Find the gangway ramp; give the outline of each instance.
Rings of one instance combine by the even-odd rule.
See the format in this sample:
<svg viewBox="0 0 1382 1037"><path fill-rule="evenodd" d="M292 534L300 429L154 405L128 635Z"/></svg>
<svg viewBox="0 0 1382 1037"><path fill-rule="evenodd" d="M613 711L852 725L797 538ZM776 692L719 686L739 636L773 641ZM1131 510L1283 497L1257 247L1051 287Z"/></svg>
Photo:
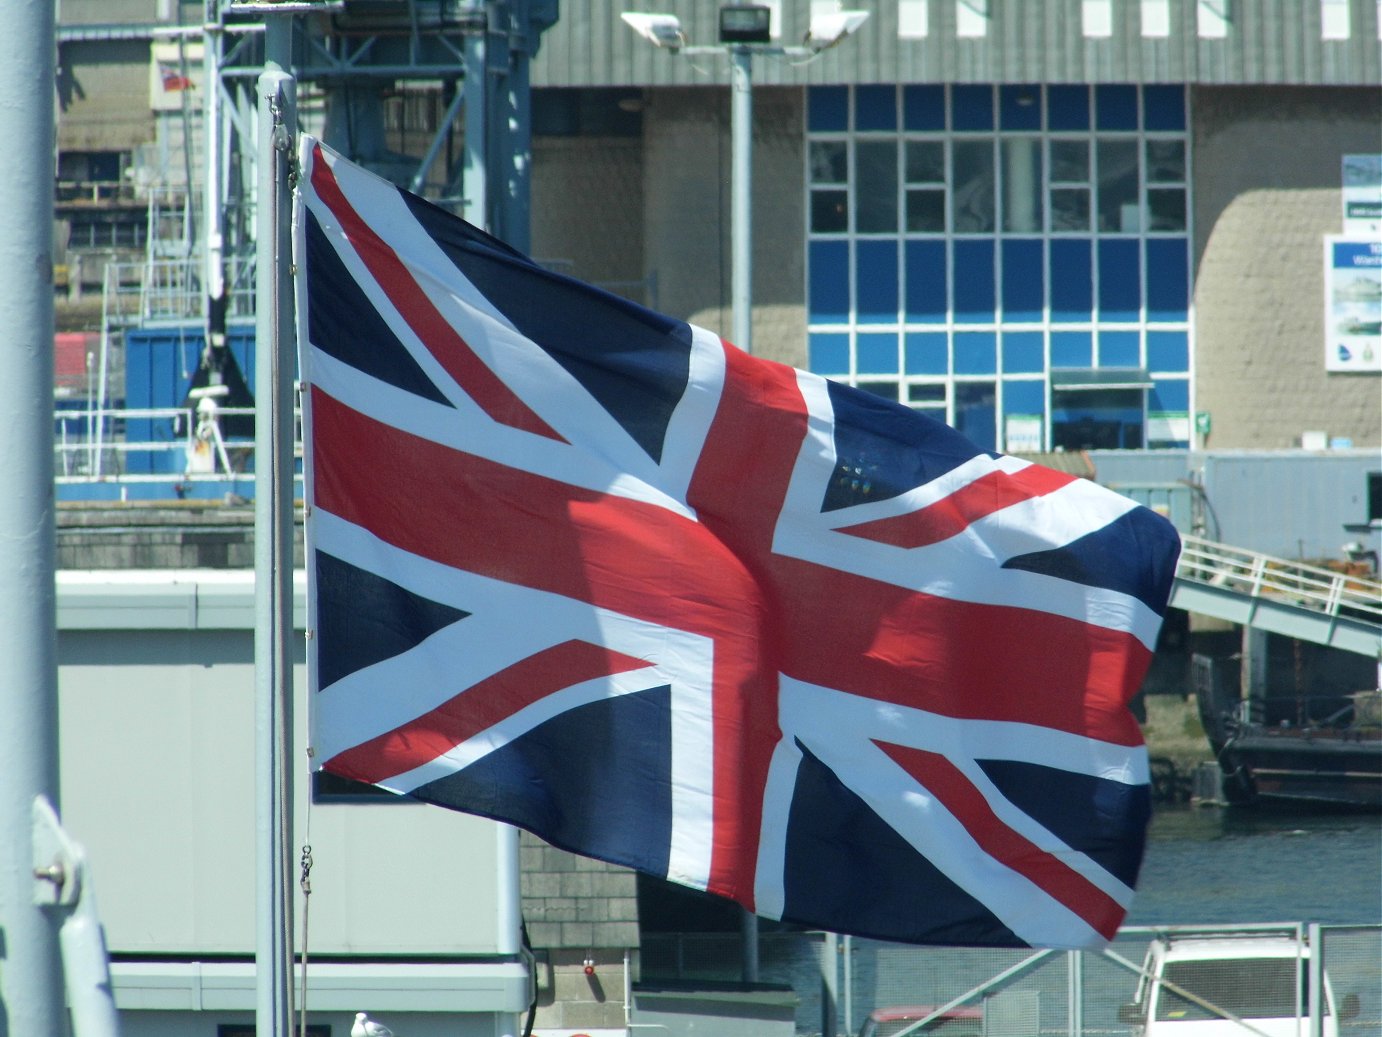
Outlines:
<svg viewBox="0 0 1382 1037"><path fill-rule="evenodd" d="M1382 659L1382 584L1375 579L1352 575L1234 547L1185 534L1170 601L1172 607L1287 636Z"/></svg>

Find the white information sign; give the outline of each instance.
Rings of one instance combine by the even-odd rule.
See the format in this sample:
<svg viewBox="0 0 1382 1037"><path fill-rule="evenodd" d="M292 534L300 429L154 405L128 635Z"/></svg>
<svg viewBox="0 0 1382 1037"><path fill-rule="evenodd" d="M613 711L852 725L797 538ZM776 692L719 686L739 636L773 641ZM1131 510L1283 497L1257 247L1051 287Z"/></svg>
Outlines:
<svg viewBox="0 0 1382 1037"><path fill-rule="evenodd" d="M1342 164L1343 233L1347 235L1382 235L1382 154L1344 155Z"/></svg>
<svg viewBox="0 0 1382 1037"><path fill-rule="evenodd" d="M1349 236L1326 236L1325 241L1325 324L1326 370L1342 372L1382 372L1382 238L1364 238Z"/></svg>

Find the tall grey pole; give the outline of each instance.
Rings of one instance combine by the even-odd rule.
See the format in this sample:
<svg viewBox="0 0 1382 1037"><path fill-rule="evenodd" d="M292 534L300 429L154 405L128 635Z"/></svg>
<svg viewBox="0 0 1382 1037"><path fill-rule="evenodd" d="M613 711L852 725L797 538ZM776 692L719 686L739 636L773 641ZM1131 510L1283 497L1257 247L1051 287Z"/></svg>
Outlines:
<svg viewBox="0 0 1382 1037"><path fill-rule="evenodd" d="M266 16L265 70L258 79L255 428L256 718L256 961L257 977L256 1032L263 1037L289 1037L292 1013L291 789L293 504L293 332L290 214L288 173L295 137L295 87L289 71L291 24L286 14Z"/></svg>
<svg viewBox="0 0 1382 1037"><path fill-rule="evenodd" d="M747 46L730 47L731 71L731 265L732 342L745 352L752 353L752 225L751 221L752 159L752 52ZM741 913L742 977L745 982L757 982L759 977L758 920L754 914L746 910Z"/></svg>
<svg viewBox="0 0 1382 1037"><path fill-rule="evenodd" d="M55 630L55 542L53 468L53 286L52 282L54 29L52 0L0 0L0 139L12 144L0 170L0 693L0 933L0 1037L62 1033L66 1027L56 921L36 903L33 806L39 795L57 803L57 708Z"/></svg>
<svg viewBox="0 0 1382 1037"><path fill-rule="evenodd" d="M731 181L732 299L733 341L740 349L751 353L752 319L752 233L751 210L752 178L752 52L749 47L731 47Z"/></svg>

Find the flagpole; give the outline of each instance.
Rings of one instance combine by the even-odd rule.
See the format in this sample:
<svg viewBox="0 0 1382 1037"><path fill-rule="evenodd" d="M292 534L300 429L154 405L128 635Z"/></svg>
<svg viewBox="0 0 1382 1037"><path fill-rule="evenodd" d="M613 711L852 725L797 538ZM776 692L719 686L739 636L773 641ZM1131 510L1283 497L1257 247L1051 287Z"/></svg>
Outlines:
<svg viewBox="0 0 1382 1037"><path fill-rule="evenodd" d="M21 0L0 0L5 30L0 39L0 139L13 142L0 175L0 390L0 611L0 906L0 1031L13 1035L62 1033L66 1025L56 920L39 904L42 881L36 876L35 843L35 801L43 796L56 805L58 784L53 449L53 288L52 281L54 4Z"/></svg>
<svg viewBox="0 0 1382 1037"><path fill-rule="evenodd" d="M255 552L256 594L255 663L256 685L256 1032L263 1037L287 1037L291 1032L292 905L290 884L292 803L290 756L292 715L293 439L293 321L288 171L295 131L295 83L288 70L291 52L291 23L286 16L271 14L265 18L265 70L258 79L256 295Z"/></svg>

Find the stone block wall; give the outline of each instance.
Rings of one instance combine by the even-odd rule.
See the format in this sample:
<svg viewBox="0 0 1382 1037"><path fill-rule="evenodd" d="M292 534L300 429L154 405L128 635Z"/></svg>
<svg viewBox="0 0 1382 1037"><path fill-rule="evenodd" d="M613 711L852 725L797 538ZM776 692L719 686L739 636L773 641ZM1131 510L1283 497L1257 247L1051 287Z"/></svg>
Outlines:
<svg viewBox="0 0 1382 1037"><path fill-rule="evenodd" d="M1341 164L1344 154L1382 153L1382 91L1375 88L1198 87L1192 93L1194 230L1197 268L1194 289L1197 391L1196 410L1210 412L1213 426L1206 447L1268 449L1301 446L1301 433L1309 428L1352 439L1357 448L1382 444L1382 378L1375 374L1329 372L1325 370L1323 237L1342 232Z"/></svg>
<svg viewBox="0 0 1382 1037"><path fill-rule="evenodd" d="M618 1029L626 1025L626 961L636 961L639 941L636 881L633 871L572 854L550 846L528 832L519 834L522 909L529 940L537 959L538 1004L535 1033L544 1028L585 1030Z"/></svg>

